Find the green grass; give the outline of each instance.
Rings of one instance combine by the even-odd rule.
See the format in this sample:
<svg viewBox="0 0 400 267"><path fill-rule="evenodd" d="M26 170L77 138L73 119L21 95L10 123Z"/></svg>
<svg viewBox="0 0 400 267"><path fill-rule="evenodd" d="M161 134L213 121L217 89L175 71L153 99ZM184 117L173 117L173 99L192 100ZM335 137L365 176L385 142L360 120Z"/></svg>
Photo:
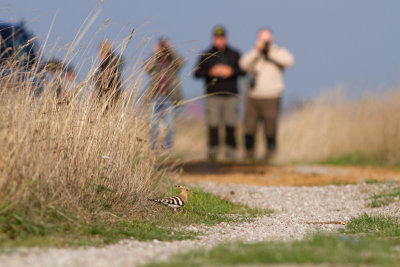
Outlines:
<svg viewBox="0 0 400 267"><path fill-rule="evenodd" d="M341 186L348 185L352 185L357 184L357 182L353 182L339 181L334 181L330 183L330 185Z"/></svg>
<svg viewBox="0 0 400 267"><path fill-rule="evenodd" d="M366 180L365 183L368 184L375 184L384 183L381 181L379 181L375 179L368 179L370 180Z"/></svg>
<svg viewBox="0 0 400 267"><path fill-rule="evenodd" d="M200 233L184 230L177 230L181 226L193 224L205 224L210 225L225 222L246 220L259 215L269 213L270 211L250 208L244 205L233 203L197 189L197 194L190 195L188 203L183 210L176 212L157 204L149 207L150 212L144 212L140 218L134 217L115 216L114 220L99 218L82 219L78 217L74 212L59 208L43 210L37 209L32 209L27 213L24 208L17 212L13 209L4 213L5 208L0 208L0 248L5 249L10 247L27 246L55 246L59 247L72 246L99 246L113 243L123 239L150 240L156 239L161 241L191 239L195 238Z"/></svg>
<svg viewBox="0 0 400 267"><path fill-rule="evenodd" d="M359 166L393 166L393 164L390 164L386 159L386 157L377 155L371 155L355 154L351 154L349 155L345 155L337 157L330 158L322 161L321 164L333 165L346 166L354 166L352 165Z"/></svg>
<svg viewBox="0 0 400 267"><path fill-rule="evenodd" d="M381 237L391 237L400 238L400 225L398 219L396 218L381 215L375 216L370 216L366 214L361 215L361 216L351 219L346 226L346 228L342 233L351 234L365 234L370 236Z"/></svg>
<svg viewBox="0 0 400 267"><path fill-rule="evenodd" d="M357 218L352 219L343 231L340 233L328 235L319 233L302 240L286 242L280 241L259 242L250 244L246 243L238 242L222 244L208 250L203 249L174 256L168 261L152 263L146 266L165 266L220 266L262 264L338 264L389 266L394 266L400 262L400 239L399 232L400 226L397 219L381 216L372 217L365 214Z"/></svg>
<svg viewBox="0 0 400 267"><path fill-rule="evenodd" d="M157 214L152 220L159 222L163 225L168 225L168 226L177 224L182 225L198 224L213 225L223 222L227 222L248 220L257 216L271 214L273 210L266 210L251 208L246 205L231 202L201 190L200 188L194 189L195 194L190 194L189 197L188 202L184 208L177 212L174 212L167 208L164 208L165 212Z"/></svg>
<svg viewBox="0 0 400 267"><path fill-rule="evenodd" d="M155 263L148 265L153 267L184 266L224 266L254 264L357 264L368 264L392 266L400 260L397 249L398 250L400 243L396 243L374 239L362 239L338 236L334 236L316 235L309 239L301 241L285 242L266 242L250 244L238 243L225 244L217 246L211 250L202 250L172 257L172 260L162 263Z"/></svg>
<svg viewBox="0 0 400 267"><path fill-rule="evenodd" d="M380 193L374 194L371 196L369 206L373 208L375 208L389 205L390 204L397 201L397 202L400 201L400 185L397 183L393 183L389 185L388 189L387 189Z"/></svg>
<svg viewBox="0 0 400 267"><path fill-rule="evenodd" d="M33 246L54 246L58 247L73 246L99 246L114 243L122 239L152 240L155 239L166 241L171 240L194 239L195 233L189 231L173 229L169 227L163 227L154 222L141 220L132 220L119 218L113 222L96 219L86 222L68 213L60 217L60 213L53 210L40 215L35 210L28 214L24 213L7 213L0 214L0 248L5 249L5 248L22 246L28 247ZM72 224L70 220L73 220Z"/></svg>

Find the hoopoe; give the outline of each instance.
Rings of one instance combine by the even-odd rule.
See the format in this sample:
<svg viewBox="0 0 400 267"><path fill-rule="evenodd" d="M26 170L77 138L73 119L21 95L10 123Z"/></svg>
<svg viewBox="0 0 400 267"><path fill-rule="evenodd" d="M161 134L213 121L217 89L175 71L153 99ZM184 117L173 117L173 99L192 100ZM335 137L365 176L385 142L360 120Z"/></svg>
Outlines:
<svg viewBox="0 0 400 267"><path fill-rule="evenodd" d="M166 206L171 208L175 211L177 210L175 209L182 207L186 204L187 200L188 193L192 192L189 188L179 185L181 186L175 186L181 190L181 191L179 195L165 198L155 199L147 199L150 201L157 202L155 203L160 203Z"/></svg>

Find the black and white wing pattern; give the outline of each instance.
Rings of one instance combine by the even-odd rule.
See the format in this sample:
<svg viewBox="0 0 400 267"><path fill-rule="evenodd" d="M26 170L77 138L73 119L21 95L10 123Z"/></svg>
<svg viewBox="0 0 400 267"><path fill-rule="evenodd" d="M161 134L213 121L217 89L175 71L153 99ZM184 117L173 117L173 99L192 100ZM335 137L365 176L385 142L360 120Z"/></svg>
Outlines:
<svg viewBox="0 0 400 267"><path fill-rule="evenodd" d="M149 201L154 201L152 202L160 203L168 207L175 209L181 207L182 207L185 205L185 201L179 196L174 196L172 197L165 198L159 199L149 199Z"/></svg>

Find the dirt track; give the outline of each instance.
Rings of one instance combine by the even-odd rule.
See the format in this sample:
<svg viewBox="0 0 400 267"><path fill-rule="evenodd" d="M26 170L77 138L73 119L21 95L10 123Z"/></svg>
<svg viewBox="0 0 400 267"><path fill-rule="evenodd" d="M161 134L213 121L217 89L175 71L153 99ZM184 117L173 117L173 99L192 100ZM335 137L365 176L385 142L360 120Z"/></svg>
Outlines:
<svg viewBox="0 0 400 267"><path fill-rule="evenodd" d="M375 167L369 167L317 166L271 166L256 164L240 164L233 165L229 164L205 162L188 162L182 168L182 172L178 179L179 182L189 183L202 182L213 182L221 184L242 184L272 186L321 186L331 184L348 184L378 181L391 181L395 180L400 181L400 169Z"/></svg>

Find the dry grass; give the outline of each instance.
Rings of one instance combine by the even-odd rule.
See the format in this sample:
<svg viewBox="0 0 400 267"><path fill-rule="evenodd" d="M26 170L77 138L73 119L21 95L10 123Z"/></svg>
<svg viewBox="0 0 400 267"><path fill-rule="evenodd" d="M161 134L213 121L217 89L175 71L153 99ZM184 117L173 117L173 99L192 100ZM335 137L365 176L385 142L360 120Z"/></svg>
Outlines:
<svg viewBox="0 0 400 267"><path fill-rule="evenodd" d="M305 105L298 110L286 116L282 121L279 131L279 152L277 158L277 162L300 162L321 161L346 155L359 155L372 158L392 164L400 163L400 105L400 93L398 89L383 92L378 95L368 95L356 100L348 100L341 94L340 90L327 93L313 102Z"/></svg>
<svg viewBox="0 0 400 267"><path fill-rule="evenodd" d="M68 102L56 98L54 86L51 82L45 86L46 90L38 97L34 95L35 87L27 76L21 80L21 73L12 67L13 73L1 78L0 91L0 174L0 215L22 213L28 214L33 211L43 214L50 209L56 211L72 221L66 214L71 212L81 220L88 222L94 218L113 219L122 216L136 216L142 208L150 192L157 190L160 179L165 171L158 168L157 155L151 151L146 141L148 130L148 110L140 103L133 104L131 99L138 99L127 93L136 91L134 87L121 95L117 104L110 108L111 99L91 97L89 87L94 71L91 71L86 79L75 86L73 94L69 93Z"/></svg>

